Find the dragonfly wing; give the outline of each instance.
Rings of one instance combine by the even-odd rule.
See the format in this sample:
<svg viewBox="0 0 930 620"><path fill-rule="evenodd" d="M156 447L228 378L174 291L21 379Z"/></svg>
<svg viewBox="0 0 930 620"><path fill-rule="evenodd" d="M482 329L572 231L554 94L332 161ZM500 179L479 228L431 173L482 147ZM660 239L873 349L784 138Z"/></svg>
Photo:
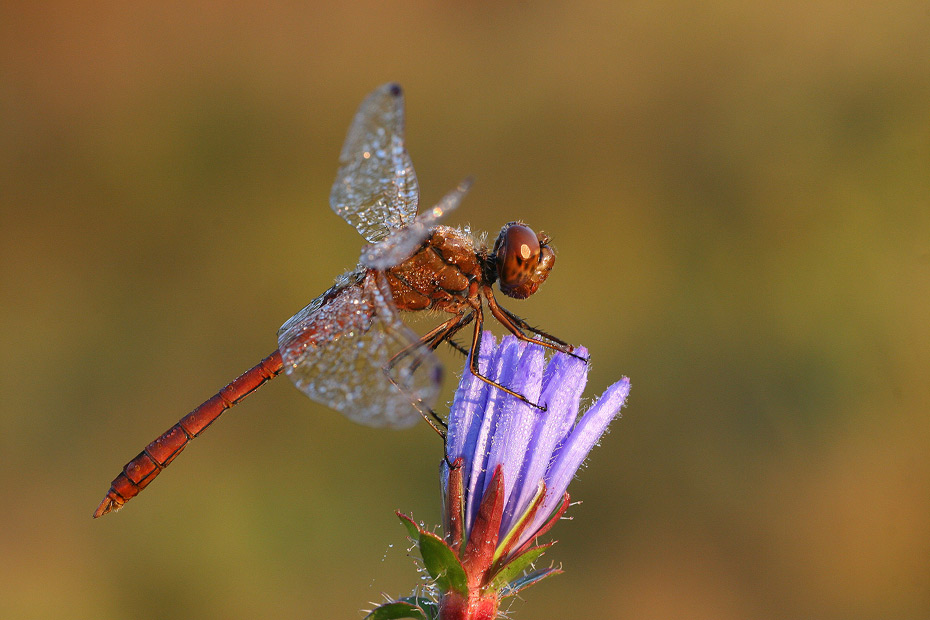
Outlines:
<svg viewBox="0 0 930 620"><path fill-rule="evenodd" d="M448 193L432 208L420 214L409 226L393 232L387 239L375 244L368 244L363 248L359 262L364 266L372 269L385 270L402 262L413 254L428 236L431 230L445 214L457 207L472 184L471 178L466 178L456 188Z"/></svg>
<svg viewBox="0 0 930 620"><path fill-rule="evenodd" d="M440 362L431 351L419 344L419 337L401 321L395 309L383 273L358 271L344 275L337 284L284 324L277 335L286 373L300 390L312 399L339 411L352 420L369 426L402 428L412 426L420 418L414 402L433 408L441 385L442 369ZM399 356L394 366L385 370L396 355L405 350L410 353Z"/></svg>
<svg viewBox="0 0 930 620"><path fill-rule="evenodd" d="M361 104L350 127L340 157L341 166L331 191L330 200L332 209L358 230L369 243L375 243L386 237L393 230L411 223L416 216L419 191L412 163L404 145L404 97L399 85L391 83L382 86L371 93Z"/></svg>

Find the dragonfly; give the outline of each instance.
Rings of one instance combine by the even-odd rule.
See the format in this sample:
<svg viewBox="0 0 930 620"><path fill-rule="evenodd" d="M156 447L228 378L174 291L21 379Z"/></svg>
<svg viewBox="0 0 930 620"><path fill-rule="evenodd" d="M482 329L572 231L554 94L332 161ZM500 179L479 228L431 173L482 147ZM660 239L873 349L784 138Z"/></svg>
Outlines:
<svg viewBox="0 0 930 620"><path fill-rule="evenodd" d="M541 410L546 408L482 375L478 363L485 304L493 317L518 338L573 355L573 346L532 326L496 302L492 284L510 298L521 299L531 296L548 277L556 258L546 233L537 233L519 220L504 225L491 248L468 230L437 224L441 218L458 206L472 183L464 180L430 209L418 214L419 189L416 175L404 142L404 98L400 86L391 82L371 92L361 104L351 124L340 155L340 166L329 197L332 210L357 229L367 243L363 246L357 268L340 276L334 285L285 322L278 332L278 348L177 422L125 465L93 515L95 519L120 508L151 483L193 440L226 411L283 371L305 395L366 426L401 428L412 426L422 417L444 438L444 420L433 411L442 383L442 365L434 352L444 341L469 357L468 370L483 381ZM400 311L441 314L446 319L422 336L405 326ZM460 345L452 338L467 325L473 324L470 348Z"/></svg>

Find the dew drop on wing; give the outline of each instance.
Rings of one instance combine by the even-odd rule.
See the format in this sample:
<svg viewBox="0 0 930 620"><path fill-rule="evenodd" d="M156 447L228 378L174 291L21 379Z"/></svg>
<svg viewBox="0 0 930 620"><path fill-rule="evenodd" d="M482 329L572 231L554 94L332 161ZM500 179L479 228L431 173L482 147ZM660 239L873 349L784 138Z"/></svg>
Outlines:
<svg viewBox="0 0 930 620"><path fill-rule="evenodd" d="M384 270L399 264L412 255L444 216L458 206L472 185L471 178L466 178L454 189L449 192L432 208L423 212L411 223L405 227L393 231L386 239L366 245L363 249L359 260L360 264L369 268Z"/></svg>
<svg viewBox="0 0 930 620"><path fill-rule="evenodd" d="M431 408L435 403L440 385L441 367L432 351L416 346L409 355L402 356L391 370L396 386L390 380L384 370L397 353L414 346L419 342L418 336L403 324L391 301L390 292L382 272L360 271L346 274L329 290L284 324L279 332L279 345L287 374L298 388L311 398L341 412L352 420L369 426L408 427L416 423L420 415L413 403L422 402Z"/></svg>

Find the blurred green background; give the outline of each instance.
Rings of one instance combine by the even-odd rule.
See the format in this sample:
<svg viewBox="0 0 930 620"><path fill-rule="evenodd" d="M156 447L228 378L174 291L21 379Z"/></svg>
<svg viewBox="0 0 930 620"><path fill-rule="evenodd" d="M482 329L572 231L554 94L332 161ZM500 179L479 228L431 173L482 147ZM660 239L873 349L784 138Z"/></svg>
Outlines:
<svg viewBox="0 0 930 620"><path fill-rule="evenodd" d="M428 205L470 173L477 184L449 223L491 231L517 217L553 235L559 264L537 296L510 308L593 353L589 397L624 374L633 378L632 400L570 490L582 503L553 533L561 542L548 556L567 573L529 591L513 608L514 618L913 619L930 617L930 15L925 2L579 2L164 3L143 9L108 3L3 3L0 17L0 618L359 618L369 601L410 592L417 579L395 508L437 524L439 441L424 424L404 433L364 429L311 402L281 378L232 411L126 510L96 521L90 515L124 463L186 412L276 347L275 329L356 261L361 238L327 208L344 132L364 94L387 80L402 82L407 94L408 144Z"/></svg>

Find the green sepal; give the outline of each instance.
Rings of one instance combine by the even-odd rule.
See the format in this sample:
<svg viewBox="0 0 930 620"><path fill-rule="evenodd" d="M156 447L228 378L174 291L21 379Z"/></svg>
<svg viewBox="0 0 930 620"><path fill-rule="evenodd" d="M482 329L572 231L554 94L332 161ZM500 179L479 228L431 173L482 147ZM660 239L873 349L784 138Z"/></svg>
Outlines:
<svg viewBox="0 0 930 620"><path fill-rule="evenodd" d="M395 620L399 619L432 620L435 618L435 614L429 614L422 606L403 600L383 604L370 612L365 618L365 620ZM435 610L435 604L431 607Z"/></svg>
<svg viewBox="0 0 930 620"><path fill-rule="evenodd" d="M548 577L562 573L562 570L555 567L538 570L523 576L510 583L499 591L499 595L501 598L512 596L525 589L539 582Z"/></svg>
<svg viewBox="0 0 930 620"><path fill-rule="evenodd" d="M434 534L427 532L421 532L419 546L424 565L431 576L435 581L437 588L443 593L453 589L465 597L468 593L466 575L465 571L455 552L441 539Z"/></svg>
<svg viewBox="0 0 930 620"><path fill-rule="evenodd" d="M421 529L417 523L411 518L399 512L395 512L407 530L410 537L416 542L418 543Z"/></svg>
<svg viewBox="0 0 930 620"><path fill-rule="evenodd" d="M415 606L424 612L428 620L434 620L438 619L439 609L437 602L429 598L421 596L400 597L397 602L410 604Z"/></svg>
<svg viewBox="0 0 930 620"><path fill-rule="evenodd" d="M398 516L404 524L412 538L419 548L424 565L440 592L445 593L451 590L455 590L466 598L468 594L467 582L465 570L455 552L438 536L421 528L409 517L398 512Z"/></svg>
<svg viewBox="0 0 930 620"><path fill-rule="evenodd" d="M510 561L497 572L491 582L485 589L496 592L503 591L505 588L510 589L512 581L514 583L521 578L523 573L554 543L550 543L545 545L534 547L519 555Z"/></svg>

